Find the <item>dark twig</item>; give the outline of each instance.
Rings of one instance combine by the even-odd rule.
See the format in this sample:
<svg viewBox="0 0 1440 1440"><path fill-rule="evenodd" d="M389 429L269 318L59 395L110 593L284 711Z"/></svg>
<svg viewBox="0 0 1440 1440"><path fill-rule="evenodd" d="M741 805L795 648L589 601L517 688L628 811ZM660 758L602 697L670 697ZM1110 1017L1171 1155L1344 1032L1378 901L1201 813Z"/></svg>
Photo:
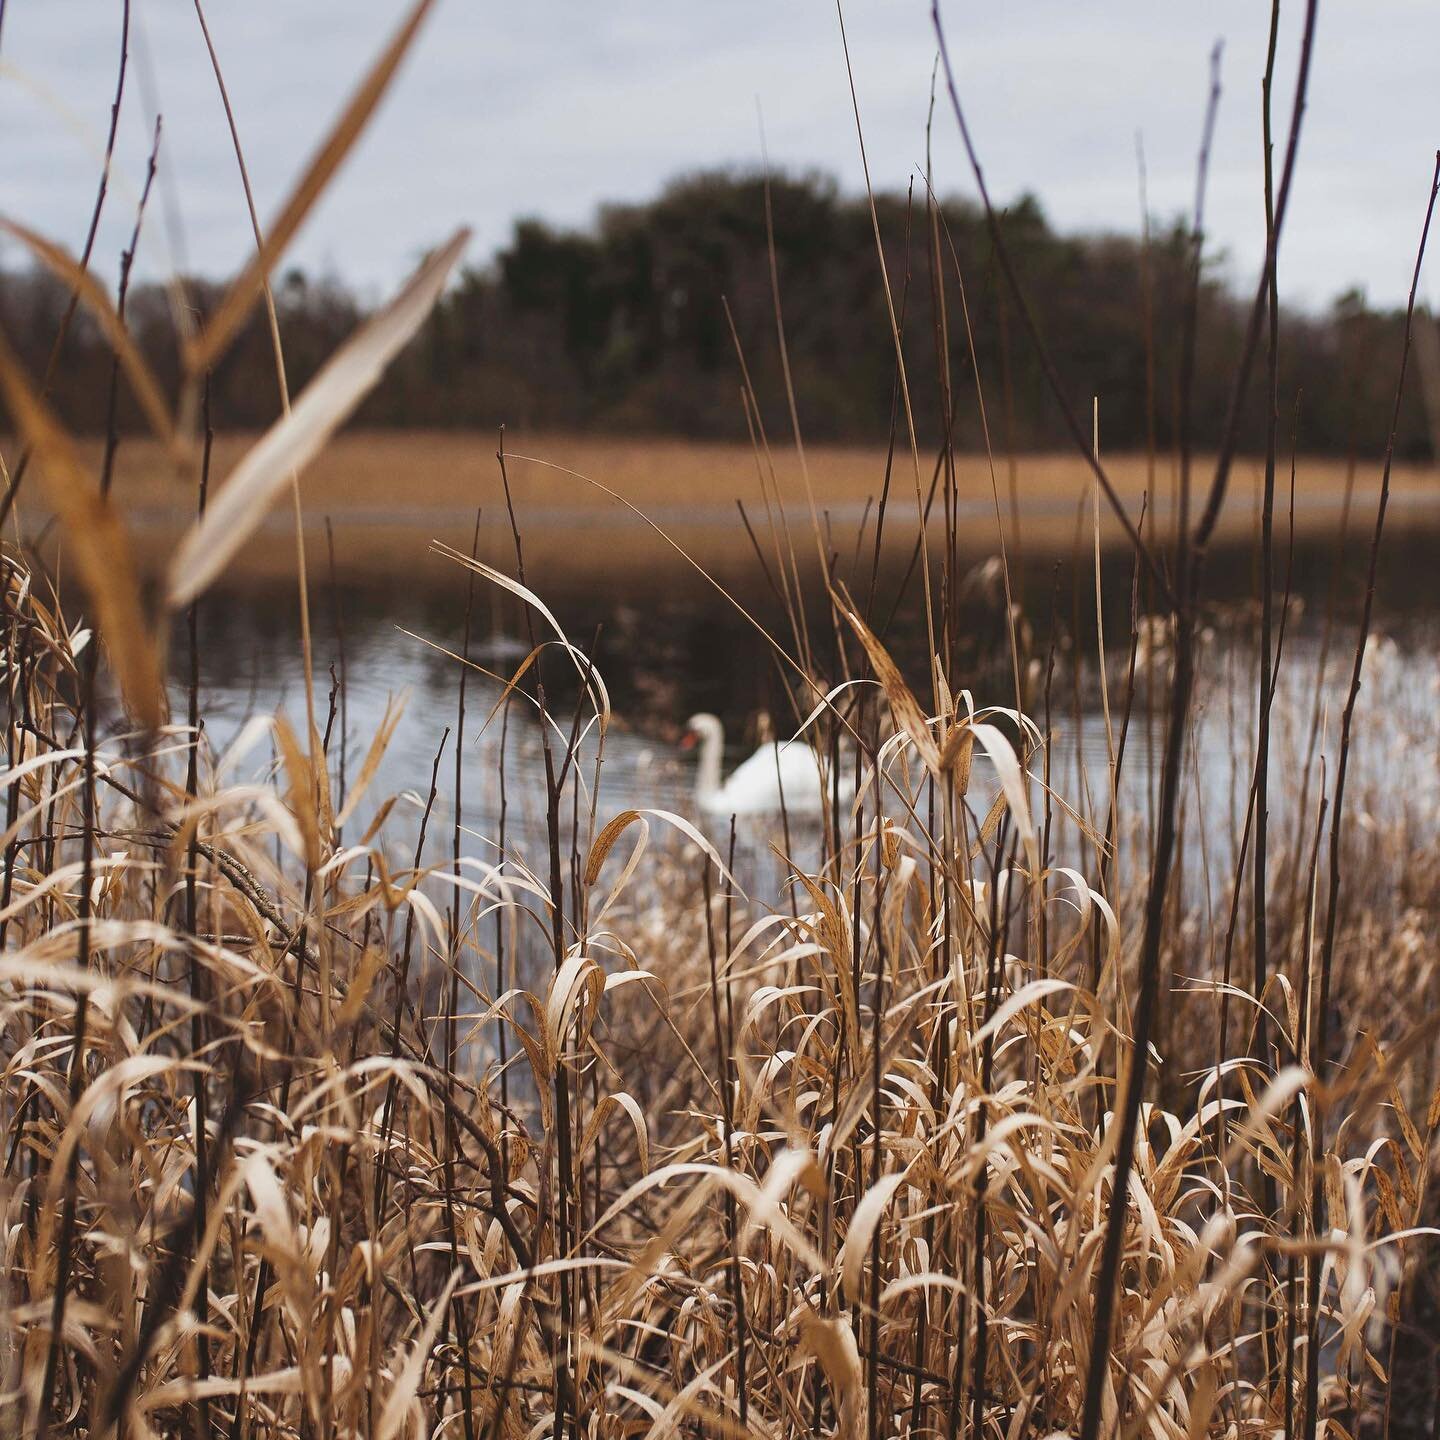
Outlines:
<svg viewBox="0 0 1440 1440"><path fill-rule="evenodd" d="M932 0L932 22L936 33L952 107L983 204L996 258L1016 303L1045 378L1059 408L1064 424L1080 454L1084 456L1107 500L1160 595L1173 602L1171 586L1124 505L1070 401L1013 264L983 176L983 172L964 117L939 11L939 0Z"/></svg>
<svg viewBox="0 0 1440 1440"><path fill-rule="evenodd" d="M1380 551L1390 492L1391 474L1412 339L1416 296L1440 181L1440 155L1438 151L1409 293L1392 419L1385 450L1377 511L1369 554L1366 587L1349 691L1343 713L1329 841L1329 869L1326 920L1320 958L1320 991L1316 1008L1312 1068L1322 1077L1328 1060L1330 995L1341 885L1341 843L1343 836L1344 799L1354 715L1361 687L1363 667L1371 625ZM1314 1440L1317 1431L1320 1352L1318 1339L1321 1257L1318 1251L1310 1256L1308 1279L1308 1330L1305 1423L1305 1440ZM1324 1114L1323 1091L1316 1098L1316 1114L1312 1120L1312 1213L1318 1214L1323 1200L1324 1171L1322 1162Z"/></svg>
<svg viewBox="0 0 1440 1440"><path fill-rule="evenodd" d="M122 0L121 38L115 95L113 100L101 174L95 200L78 264L78 270L82 276L88 271L107 194L128 65L128 50L131 10L130 0ZM42 398L49 392L78 305L80 292L78 283L72 288L47 360L40 391ZM9 516L33 453L28 445L18 459L0 506L0 530ZM3 24L3 6L0 6L0 24Z"/></svg>

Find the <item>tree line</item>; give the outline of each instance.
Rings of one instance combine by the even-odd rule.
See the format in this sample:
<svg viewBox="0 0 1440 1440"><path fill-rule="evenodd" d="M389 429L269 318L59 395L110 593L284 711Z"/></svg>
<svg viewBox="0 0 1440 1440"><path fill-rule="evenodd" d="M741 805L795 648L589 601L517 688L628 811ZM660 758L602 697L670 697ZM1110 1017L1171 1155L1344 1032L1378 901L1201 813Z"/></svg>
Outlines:
<svg viewBox="0 0 1440 1440"><path fill-rule="evenodd" d="M371 426L521 428L744 438L756 427L789 430L787 380L777 333L777 294L796 411L807 439L871 442L905 438L905 392L922 447L952 436L957 448L1011 450L1053 449L1067 443L1061 416L1001 275L983 211L963 198L928 204L924 192L877 194L874 208L823 177L720 171L680 178L647 203L606 205L584 230L522 219L494 260L464 272L357 419ZM1029 196L1003 213L1001 232L1076 411L1088 415L1091 395L1100 396L1102 443L1110 451L1176 443L1182 339L1192 280L1193 243L1184 222L1151 226L1151 234L1059 234ZM1384 443L1404 315L1371 307L1353 290L1322 313L1287 312L1282 319L1281 432L1306 452L1369 453ZM1198 284L1192 422L1196 446L1214 444L1223 429L1250 299L1231 286L1222 262L1206 261ZM364 316L366 306L342 282L291 271L278 278L275 295L292 388L297 390ZM276 418L278 403L268 326L258 311L212 378L212 414L220 427L260 428ZM0 326L33 375L43 374L69 298L65 286L40 270L0 271ZM63 421L80 432L103 429L111 365L105 337L81 314L72 326L49 393ZM138 284L128 295L127 322L163 384L174 388L180 375L174 289ZM1433 454L1421 383L1405 399L1398 452L1409 459ZM221 285L194 279L183 285L183 305L201 315L219 302ZM1258 384L1246 407L1246 441L1258 446L1265 400ZM878 227L894 311L894 325L875 245ZM141 424L133 405L122 411L127 428ZM897 329L907 384L899 385Z"/></svg>

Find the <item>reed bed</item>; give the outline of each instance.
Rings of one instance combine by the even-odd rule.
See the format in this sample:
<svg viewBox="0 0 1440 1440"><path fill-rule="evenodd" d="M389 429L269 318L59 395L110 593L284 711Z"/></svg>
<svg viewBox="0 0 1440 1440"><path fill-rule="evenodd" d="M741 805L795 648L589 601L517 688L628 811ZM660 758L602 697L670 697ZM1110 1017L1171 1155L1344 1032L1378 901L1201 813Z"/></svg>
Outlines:
<svg viewBox="0 0 1440 1440"><path fill-rule="evenodd" d="M1070 1432L1079 1419L1111 1180L1118 1065L1128 1065L1143 888L1103 885L1104 834L1041 783L1044 731L959 696L930 716L871 643L890 688L843 709L856 798L835 804L825 866L793 877L793 903L765 909L736 892L722 836L687 838L656 875L643 843L667 817L626 812L599 828L589 810L604 780L566 784L569 737L608 721L597 676L554 724L555 826L547 854L472 854L464 832L419 828L412 864L393 869L383 823L345 837L365 799L363 767L348 796L275 719L279 765L242 784L181 724L143 740L122 728L87 747L77 701L93 639L68 627L7 556L9 742L5 890L5 1399L14 1429L258 1435ZM1214 937L1178 905L1165 938L1172 1018L1137 1144L1104 1415L1108 1433L1268 1433L1304 1415L1305 1376L1317 1358L1321 1414L1348 1433L1387 1411L1395 1320L1406 1313L1406 1260L1422 1256L1436 1113L1433 1031L1392 1000L1433 986L1432 905L1389 918L1368 903L1341 934L1329 1055L1316 1063L1315 854L1298 856L1304 900L1271 938L1270 1026L1259 1026L1248 955L1233 955L1234 989L1222 992ZM1368 836L1419 897L1435 894L1423 852L1396 855ZM1227 1049L1216 1048L1223 994L1233 1000Z"/></svg>
<svg viewBox="0 0 1440 1440"><path fill-rule="evenodd" d="M513 478L524 499L528 572L552 601L625 584L626 592L653 597L692 582L694 571L632 513L576 474L593 477L661 524L705 570L737 589L753 580L754 552L734 507L761 513L765 495L749 445L507 431L507 448L545 463L515 463ZM324 525L335 533L334 561L340 581L358 586L427 584L443 595L454 591L445 568L423 564L424 549L434 538L468 550L477 504L489 515L504 513L504 495L493 461L493 436L468 432L345 430L307 468L301 499L311 543L309 565L320 576L330 573ZM1080 455L1021 454L1001 466L1001 518L1006 545L1038 565L1071 549L1079 513L1089 531L1089 469ZM870 548L877 481L885 468L885 446L806 446L806 466L835 549ZM125 497L135 547L142 560L167 556L189 523L162 446L147 436L128 437L115 457L115 484ZM1297 540L1324 547L1338 528L1352 467L1341 457L1301 456L1298 475ZM282 509L236 554L226 578L263 594L293 584L296 568L289 513ZM991 471L984 455L956 454L955 490L964 521L959 542L972 561L984 559L997 546ZM1132 512L1147 503L1161 528L1173 523L1178 476L1173 457L1111 456L1106 468ZM1391 530L1430 535L1440 522L1430 466L1396 464ZM1244 456L1218 538L1232 548L1247 546L1258 527L1264 461ZM793 451L772 454L779 494L794 524L808 524L803 476ZM225 475L257 437L223 431L215 438L215 473ZM882 562L903 567L914 539L909 527L893 527L882 539ZM481 535L481 556L502 567L514 562L504 526ZM1123 535L1112 514L1101 513L1102 542L1111 558L1123 566ZM82 442L82 458L97 474L105 451L102 439ZM46 513L38 508L26 517L46 559ZM944 519L936 506L932 526L936 547L943 545Z"/></svg>
<svg viewBox="0 0 1440 1440"><path fill-rule="evenodd" d="M530 589L503 442L496 467L513 564L442 544L466 618L453 720L436 716L436 758L414 816L374 786L394 720L351 738L344 667L319 691L302 533L297 535L305 713L255 718L274 759L257 771L211 748L197 676L209 589L419 325L465 243L460 233L292 401L274 328L283 417L214 486L206 381L307 211L368 119L430 5L419 0L360 86L221 305L182 339L187 385L172 406L125 339L123 282L113 303L78 260L23 232L102 326L178 480L196 484L196 517L160 573L139 562L115 483L114 423L94 476L2 345L0 384L25 446L5 471L8 514L31 467L58 522L73 589L16 546L0 552L6 722L4 870L0 888L0 1136L4 1136L0 1420L6 1433L248 1440L626 1436L1292 1437L1429 1434L1435 1408L1433 1159L1440 1117L1435 1020L1416 1002L1436 985L1434 795L1405 783L1405 747L1434 749L1433 715L1359 705L1394 452L1386 452L1360 608L1338 592L1312 673L1295 671L1274 402L1263 468L1254 707L1220 726L1228 791L1216 796L1203 560L1226 503L1243 399L1278 343L1274 278L1316 13L1309 6L1289 150L1265 189L1270 251L1235 383L1236 417L1203 490L1181 445L1175 527L1131 513L1052 374L1092 482L1095 581L1071 605L1099 608L1103 504L1132 548L1128 642L1101 656L1104 616L1067 629L1013 595L1008 557L966 578L952 448L905 433L904 366L896 363L896 440L868 545L847 562L784 507L751 391L762 508L742 528L787 625L755 636L828 778L823 814L776 819L780 894L747 893L733 827L704 828L670 809L605 807L605 739L615 719L595 659ZM477 834L459 803L471 740L524 714L541 736L540 835L507 832L503 786L498 828ZM894 596L878 587L882 527L908 527L925 640L920 674L893 656ZM476 592L494 586L520 607L528 654L509 674L479 678L469 650ZM1107 741L1098 773L1053 765L1054 740L1085 689L1099 694ZM986 585L1004 597L999 666L962 665ZM933 285L955 284L932 212L916 204ZM1041 360L1045 349L995 222L996 259Z"/></svg>

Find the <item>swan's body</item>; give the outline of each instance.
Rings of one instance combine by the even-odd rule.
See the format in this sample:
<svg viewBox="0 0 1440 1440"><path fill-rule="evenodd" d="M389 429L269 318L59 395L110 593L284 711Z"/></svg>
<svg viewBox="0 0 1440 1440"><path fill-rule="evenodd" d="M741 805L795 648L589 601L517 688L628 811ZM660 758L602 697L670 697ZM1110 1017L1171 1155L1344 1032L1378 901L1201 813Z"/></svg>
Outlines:
<svg viewBox="0 0 1440 1440"><path fill-rule="evenodd" d="M726 778L721 777L724 733L721 721L711 713L692 716L687 725L687 738L699 748L695 795L699 811L713 817L772 814L819 817L828 801L820 759L810 746L798 740L763 744Z"/></svg>

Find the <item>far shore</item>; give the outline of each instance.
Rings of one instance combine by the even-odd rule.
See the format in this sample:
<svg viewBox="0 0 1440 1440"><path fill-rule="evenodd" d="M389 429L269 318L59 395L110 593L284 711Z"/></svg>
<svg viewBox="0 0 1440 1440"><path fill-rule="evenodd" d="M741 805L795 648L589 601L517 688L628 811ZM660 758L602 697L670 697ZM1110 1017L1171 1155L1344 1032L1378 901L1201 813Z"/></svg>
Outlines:
<svg viewBox="0 0 1440 1440"><path fill-rule="evenodd" d="M768 559L792 543L802 566L815 560L811 502L829 550L873 552L876 507L887 473L883 447L807 446L803 467L792 445L761 456L745 444L513 433L505 437L510 488L529 573L536 588L601 583L663 584L703 567L728 585L755 579L759 568L738 507L742 504ZM511 570L515 553L493 434L476 431L345 431L300 477L309 565L335 577L343 583L453 584L453 564L429 552L432 540L469 552L480 512L480 556ZM1095 486L1088 466L1078 455L1026 455L989 462L983 454L956 457L953 500L962 547L971 556L998 552L1001 543L1031 559L1093 544ZM119 449L114 487L143 571L157 573L195 511L196 475L178 474L156 442L127 438ZM1164 537L1173 525L1178 479L1173 458L1118 455L1104 464L1129 514ZM1314 541L1341 533L1348 465L1333 458L1301 457L1296 465L1294 520L1296 539ZM934 455L912 458L908 448L894 455L881 549L887 560L902 559L915 545L920 494L930 491ZM293 508L288 500L277 506L230 567L231 584L262 584L296 575ZM1391 522L1397 529L1440 529L1440 471L1430 466L1396 465L1392 481ZM1217 543L1244 543L1257 532L1264 463L1246 456L1235 463ZM1380 464L1369 458L1355 469L1349 528L1357 543L1373 522ZM221 435L215 441L211 484L220 486L254 436ZM19 509L23 533L39 535L47 519L42 483L28 479ZM1290 512L1289 459L1277 473L1276 535L1286 536ZM1102 496L1099 521L1102 546L1125 545L1122 527ZM1208 488L1213 465L1202 455L1194 466L1196 489ZM101 445L86 441L83 457L98 470ZM942 523L943 493L935 499L931 525Z"/></svg>

